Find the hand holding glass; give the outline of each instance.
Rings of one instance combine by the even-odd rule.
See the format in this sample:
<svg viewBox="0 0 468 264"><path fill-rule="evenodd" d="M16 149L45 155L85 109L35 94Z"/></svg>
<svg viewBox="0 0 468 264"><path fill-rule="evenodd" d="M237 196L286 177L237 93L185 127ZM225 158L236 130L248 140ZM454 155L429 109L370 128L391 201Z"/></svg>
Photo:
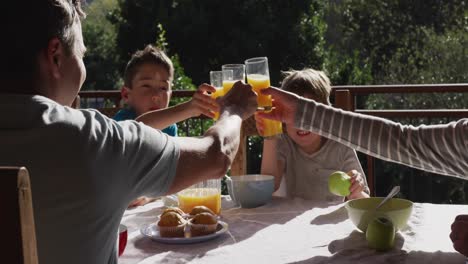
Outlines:
<svg viewBox="0 0 468 264"><path fill-rule="evenodd" d="M216 88L216 92L212 93L211 96L214 99L218 98L216 97L224 96L227 91L226 90L224 86L224 80L226 79L228 80L233 78L233 71L231 70L224 70L222 71L210 71L210 84L214 87ZM215 117L212 119L217 120L219 117L219 112L215 112Z"/></svg>
<svg viewBox="0 0 468 264"><path fill-rule="evenodd" d="M252 58L245 61L247 77L247 82L251 85L253 89L257 94L257 101L259 107L263 107L267 109L271 109L272 105L271 95L262 95L260 91L269 87L270 87L270 82L268 66L268 61L267 57L259 57L257 58ZM269 137L277 135L282 133L282 122L272 120L264 119L264 130L260 135L264 137Z"/></svg>

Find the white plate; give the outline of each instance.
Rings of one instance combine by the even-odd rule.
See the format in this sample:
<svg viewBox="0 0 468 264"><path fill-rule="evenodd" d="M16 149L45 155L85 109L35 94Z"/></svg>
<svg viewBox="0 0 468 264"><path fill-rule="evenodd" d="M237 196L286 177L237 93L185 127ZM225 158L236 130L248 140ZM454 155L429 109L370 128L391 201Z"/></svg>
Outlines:
<svg viewBox="0 0 468 264"><path fill-rule="evenodd" d="M216 232L208 235L192 237L161 237L158 228L158 226L154 223L147 225L142 226L140 230L141 234L155 241L163 243L172 244L188 244L201 242L209 240L215 238L228 231L228 224L222 221L218 221L218 224Z"/></svg>

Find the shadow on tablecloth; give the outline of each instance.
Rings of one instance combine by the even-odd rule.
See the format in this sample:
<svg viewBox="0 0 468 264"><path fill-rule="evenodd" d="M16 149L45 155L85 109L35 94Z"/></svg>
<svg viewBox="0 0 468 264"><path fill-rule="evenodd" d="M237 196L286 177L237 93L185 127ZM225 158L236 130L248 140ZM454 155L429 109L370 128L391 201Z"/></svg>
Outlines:
<svg viewBox="0 0 468 264"><path fill-rule="evenodd" d="M335 224L342 222L348 219L348 215L345 207L343 206L332 212L328 214L318 216L311 221L310 224L314 225Z"/></svg>
<svg viewBox="0 0 468 264"><path fill-rule="evenodd" d="M447 264L455 264L464 263L464 257L460 254L452 252L440 252L442 251L432 252L414 251L408 252L402 249L404 244L404 237L399 233L396 234L395 241L395 248L386 252L377 252L367 246L367 242L365 238L365 234L355 230L348 237L332 241L328 247L330 253L334 255L330 256L318 256L302 261L294 262L292 263L317 264L332 264L336 263L343 264L385 264L396 264L400 263L415 264L440 263Z"/></svg>

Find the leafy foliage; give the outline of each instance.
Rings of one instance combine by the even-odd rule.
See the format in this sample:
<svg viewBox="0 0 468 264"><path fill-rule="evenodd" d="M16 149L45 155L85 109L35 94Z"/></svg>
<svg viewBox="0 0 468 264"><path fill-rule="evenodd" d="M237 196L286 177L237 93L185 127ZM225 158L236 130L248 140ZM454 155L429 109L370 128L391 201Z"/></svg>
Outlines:
<svg viewBox="0 0 468 264"><path fill-rule="evenodd" d="M85 90L106 90L119 89L122 83L121 73L116 66L120 62L120 58L117 53L116 31L114 25L107 20L108 11L116 8L116 0L96 0L84 8L87 15L87 19L83 20L82 27L83 35L87 50L84 60L87 70L87 77L83 86Z"/></svg>
<svg viewBox="0 0 468 264"><path fill-rule="evenodd" d="M158 33L157 23L162 24L167 31L167 38L171 45L171 50L180 55L181 62L197 84L206 81L210 70L220 68L222 64L231 63L242 63L246 58L260 56L268 56L269 60L272 83L278 83L280 70L309 66L321 68L324 56L322 32L325 28L322 18L323 13L321 1L314 0L288 1L279 1L275 2L263 0L251 0L245 1L235 0L227 1L207 0L203 1L181 0L167 0L157 1L143 0L127 1L119 0L120 13L114 12L114 19L118 28L118 41L122 58L126 58L130 52L146 43L155 42L150 38Z"/></svg>
<svg viewBox="0 0 468 264"><path fill-rule="evenodd" d="M421 84L426 83L460 83L468 81L468 72L466 69L466 64L468 57L468 35L466 31L459 29L445 32L444 34L437 34L434 30L421 28L421 36L422 48L409 54L405 48L399 48L394 54L383 68L378 77L379 81L383 83L403 83L410 84L417 83ZM406 43L403 45L410 45Z"/></svg>
<svg viewBox="0 0 468 264"><path fill-rule="evenodd" d="M330 5L330 13L340 16L329 24L331 33L327 34L329 41L346 54L351 54L358 49L361 59L367 59L371 62L372 76L378 76L397 51L404 51L404 58L415 58L406 62L420 67L421 62L415 54L424 49L426 29L431 30L437 34L444 34L447 30L466 28L466 3L462 0L445 1L435 0L423 0L407 1L403 0L373 1L344 0L341 4L335 3Z"/></svg>
<svg viewBox="0 0 468 264"><path fill-rule="evenodd" d="M342 54L332 49L330 49L327 54L324 66L328 76L333 84L338 85L354 85L367 84L372 82L371 68L369 63L365 59L362 63L357 51L354 51L351 55L347 54Z"/></svg>

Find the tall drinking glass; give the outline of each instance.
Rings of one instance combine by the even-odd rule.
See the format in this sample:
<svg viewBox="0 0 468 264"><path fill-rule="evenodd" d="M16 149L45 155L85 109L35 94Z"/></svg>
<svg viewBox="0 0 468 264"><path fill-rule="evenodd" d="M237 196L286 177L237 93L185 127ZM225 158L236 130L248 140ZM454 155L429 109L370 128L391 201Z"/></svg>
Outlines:
<svg viewBox="0 0 468 264"><path fill-rule="evenodd" d="M210 84L216 88L216 92L212 93L211 96L214 99L218 98L216 97L224 96L225 92L224 87L224 80L227 79L231 79L232 81L233 75L233 71L231 70L225 70L221 71L210 71ZM219 112L215 112L215 115L214 120L217 120L219 117Z"/></svg>
<svg viewBox="0 0 468 264"><path fill-rule="evenodd" d="M178 195L179 205L180 209L189 214L193 207L202 205L207 207L215 213L219 215L221 210L221 180L217 179L212 179L201 182L179 192Z"/></svg>
<svg viewBox="0 0 468 264"><path fill-rule="evenodd" d="M247 82L251 85L253 89L257 94L257 102L259 107L272 107L272 102L270 95L262 95L260 91L269 87L270 86L270 82L268 65L268 61L267 57L259 57L255 58L252 58L245 61L247 77ZM272 120L264 119L264 130L261 136L265 137L269 137L277 135L282 133L282 122Z"/></svg>
<svg viewBox="0 0 468 264"><path fill-rule="evenodd" d="M231 70L233 73L232 78L227 77L223 79L223 82L224 94L228 93L233 86L235 82L239 81L245 82L245 65L243 64L226 64L221 66L223 71L227 70Z"/></svg>

